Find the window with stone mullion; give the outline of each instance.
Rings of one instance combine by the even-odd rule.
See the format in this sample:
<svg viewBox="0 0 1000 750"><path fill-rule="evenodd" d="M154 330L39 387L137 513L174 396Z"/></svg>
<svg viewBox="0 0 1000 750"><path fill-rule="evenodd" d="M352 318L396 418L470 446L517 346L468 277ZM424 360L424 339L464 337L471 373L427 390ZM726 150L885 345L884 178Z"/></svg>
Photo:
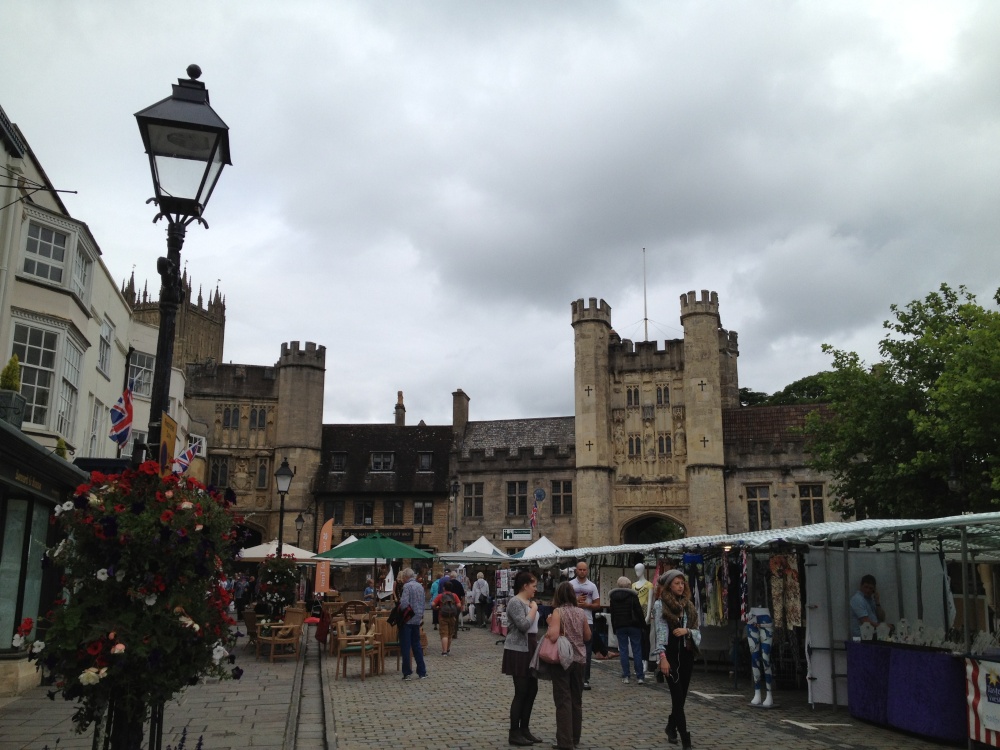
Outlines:
<svg viewBox="0 0 1000 750"><path fill-rule="evenodd" d="M512 481L507 483L507 516L528 516L527 481Z"/></svg>

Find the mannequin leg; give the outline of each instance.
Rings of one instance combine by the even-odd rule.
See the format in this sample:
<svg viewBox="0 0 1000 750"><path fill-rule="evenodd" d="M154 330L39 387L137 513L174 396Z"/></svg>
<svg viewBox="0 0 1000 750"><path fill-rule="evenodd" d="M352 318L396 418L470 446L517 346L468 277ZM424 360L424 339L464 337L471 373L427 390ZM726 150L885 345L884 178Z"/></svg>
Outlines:
<svg viewBox="0 0 1000 750"><path fill-rule="evenodd" d="M773 624L769 621L765 622L760 622L761 640L760 644L765 684L767 692L766 697L761 704L764 708L773 706L772 688L771 648L773 637Z"/></svg>
<svg viewBox="0 0 1000 750"><path fill-rule="evenodd" d="M750 616L746 626L749 650L750 649L752 674L754 683L754 695L750 705L760 705L762 701L761 691L762 689L762 666L760 634L755 617Z"/></svg>

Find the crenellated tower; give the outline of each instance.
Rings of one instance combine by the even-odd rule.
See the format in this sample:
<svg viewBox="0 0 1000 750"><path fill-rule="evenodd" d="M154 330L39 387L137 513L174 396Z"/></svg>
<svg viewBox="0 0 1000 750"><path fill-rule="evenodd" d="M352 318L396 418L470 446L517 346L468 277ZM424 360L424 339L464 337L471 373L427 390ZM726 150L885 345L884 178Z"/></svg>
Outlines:
<svg viewBox="0 0 1000 750"><path fill-rule="evenodd" d="M297 472L286 500L283 538L287 541L296 540L294 518L298 512L316 512L312 505L312 482L317 473L321 458L325 371L325 347L308 341L303 348L298 341L282 344L280 358L276 364L278 397L280 409L276 427L274 462L276 469L285 457ZM302 546L310 549L313 542L312 525L307 524L302 533ZM278 511L279 499L275 490L271 510ZM271 527L277 530L277 513L273 513L274 521Z"/></svg>
<svg viewBox="0 0 1000 750"><path fill-rule="evenodd" d="M605 543L613 535L611 490L613 469L609 415L610 392L609 369L609 346L611 334L611 307L602 299L590 298L587 306L582 298L570 304L574 331L575 367L574 373L577 504L577 546Z"/></svg>
<svg viewBox="0 0 1000 750"><path fill-rule="evenodd" d="M723 401L730 402L734 388L738 399L738 386L735 375L735 363L731 370L722 360L735 357L730 348L730 336L721 327L717 292L702 290L700 299L693 290L681 296L681 321L684 331L684 387L686 444L687 460L687 473L689 514L688 535L725 533L724 456L722 413Z"/></svg>

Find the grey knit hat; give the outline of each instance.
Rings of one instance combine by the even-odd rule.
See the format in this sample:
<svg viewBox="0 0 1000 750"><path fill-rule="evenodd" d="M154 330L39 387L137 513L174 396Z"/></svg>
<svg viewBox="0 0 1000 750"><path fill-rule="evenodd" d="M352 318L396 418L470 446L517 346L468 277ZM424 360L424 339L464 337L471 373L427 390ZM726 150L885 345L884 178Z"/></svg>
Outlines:
<svg viewBox="0 0 1000 750"><path fill-rule="evenodd" d="M658 582L661 587L666 587L671 583L673 579L679 576L684 576L683 570L673 569L663 573L659 578Z"/></svg>

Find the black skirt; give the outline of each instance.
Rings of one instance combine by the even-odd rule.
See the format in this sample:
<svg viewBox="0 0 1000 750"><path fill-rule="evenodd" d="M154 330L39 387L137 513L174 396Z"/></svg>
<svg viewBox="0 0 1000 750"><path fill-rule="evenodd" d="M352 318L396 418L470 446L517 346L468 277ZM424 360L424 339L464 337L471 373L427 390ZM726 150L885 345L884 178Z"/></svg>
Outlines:
<svg viewBox="0 0 1000 750"><path fill-rule="evenodd" d="M527 633L528 645L528 651L523 652L505 648L503 652L502 667L502 673L514 677L530 677L531 675L529 666L537 645L537 637L535 633Z"/></svg>

